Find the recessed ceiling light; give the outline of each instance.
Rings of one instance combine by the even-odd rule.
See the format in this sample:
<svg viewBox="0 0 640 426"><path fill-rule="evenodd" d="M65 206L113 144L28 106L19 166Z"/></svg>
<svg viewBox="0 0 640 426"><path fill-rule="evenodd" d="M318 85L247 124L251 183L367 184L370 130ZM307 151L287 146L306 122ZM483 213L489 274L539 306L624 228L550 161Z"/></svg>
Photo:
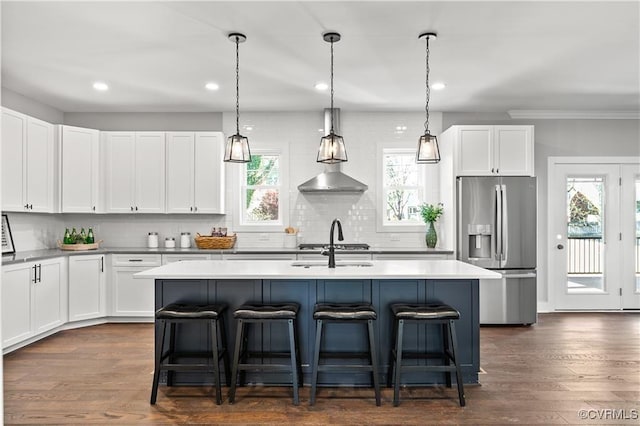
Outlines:
<svg viewBox="0 0 640 426"><path fill-rule="evenodd" d="M219 85L217 83L211 82L207 82L205 86L206 89L211 91L215 91L219 89Z"/></svg>
<svg viewBox="0 0 640 426"><path fill-rule="evenodd" d="M446 87L445 83L441 82L436 82L432 84L431 88L434 90L442 90Z"/></svg>
<svg viewBox="0 0 640 426"><path fill-rule="evenodd" d="M110 88L109 87L106 83L99 81L93 83L93 88L98 91L106 91Z"/></svg>
<svg viewBox="0 0 640 426"><path fill-rule="evenodd" d="M328 88L329 87L327 83L323 82L319 82L314 85L315 89L319 91L326 91Z"/></svg>

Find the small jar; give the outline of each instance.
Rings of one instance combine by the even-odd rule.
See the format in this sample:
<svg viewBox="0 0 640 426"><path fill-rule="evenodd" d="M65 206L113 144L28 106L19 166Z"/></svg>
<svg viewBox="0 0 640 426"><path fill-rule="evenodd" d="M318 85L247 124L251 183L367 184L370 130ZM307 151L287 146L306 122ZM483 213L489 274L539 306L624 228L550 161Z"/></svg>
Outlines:
<svg viewBox="0 0 640 426"><path fill-rule="evenodd" d="M183 248L189 248L191 245L191 234L188 232L183 232L181 233L180 242L180 247Z"/></svg>
<svg viewBox="0 0 640 426"><path fill-rule="evenodd" d="M147 244L148 248L158 248L158 243L159 245L158 238L158 233L156 232L149 232L148 235L148 242Z"/></svg>
<svg viewBox="0 0 640 426"><path fill-rule="evenodd" d="M175 238L171 237L166 237L165 240L165 248L175 248L176 244L175 242Z"/></svg>

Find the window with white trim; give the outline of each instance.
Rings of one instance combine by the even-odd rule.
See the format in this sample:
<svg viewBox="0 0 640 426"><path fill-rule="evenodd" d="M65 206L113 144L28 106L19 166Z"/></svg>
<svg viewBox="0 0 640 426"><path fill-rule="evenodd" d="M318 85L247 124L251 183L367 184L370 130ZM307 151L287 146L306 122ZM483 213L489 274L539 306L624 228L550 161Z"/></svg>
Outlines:
<svg viewBox="0 0 640 426"><path fill-rule="evenodd" d="M419 206L422 202L423 196L423 174L415 159L415 150L386 148L382 150L382 210L382 226L394 225L399 226L408 225L415 226L423 223Z"/></svg>
<svg viewBox="0 0 640 426"><path fill-rule="evenodd" d="M239 224L239 230L248 231L267 231L275 229L281 229L287 221L288 192L286 190L286 160L281 150L253 150L250 162L242 165L240 169L240 189L237 201Z"/></svg>

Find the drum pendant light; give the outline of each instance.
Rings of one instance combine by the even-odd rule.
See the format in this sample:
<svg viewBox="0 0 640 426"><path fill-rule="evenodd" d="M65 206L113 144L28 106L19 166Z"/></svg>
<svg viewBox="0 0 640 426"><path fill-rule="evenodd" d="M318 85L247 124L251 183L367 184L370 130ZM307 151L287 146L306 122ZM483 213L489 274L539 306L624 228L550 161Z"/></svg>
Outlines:
<svg viewBox="0 0 640 426"><path fill-rule="evenodd" d="M426 38L426 102L425 106L426 118L424 125L425 129L425 133L419 138L418 147L416 158L417 163L421 163L434 164L440 162L440 155L436 136L431 134L429 130L429 102L430 96L429 73L429 42L430 38L436 39L437 33L428 32L420 34L419 38Z"/></svg>
<svg viewBox="0 0 640 426"><path fill-rule="evenodd" d="M333 61L334 57L333 46L334 42L339 41L341 37L339 33L332 32L328 32L323 35L323 39L331 44L331 61L330 92L331 104L330 110L331 122L330 131L328 135L322 137L317 157L317 162L330 164L348 161L343 138L334 133L334 87L333 83L334 79L334 70Z"/></svg>
<svg viewBox="0 0 640 426"><path fill-rule="evenodd" d="M239 33L230 33L228 36L229 40L236 44L236 133L228 138L225 145L224 162L248 163L251 159L248 138L244 136L240 135L239 128L239 43L246 42L246 35Z"/></svg>

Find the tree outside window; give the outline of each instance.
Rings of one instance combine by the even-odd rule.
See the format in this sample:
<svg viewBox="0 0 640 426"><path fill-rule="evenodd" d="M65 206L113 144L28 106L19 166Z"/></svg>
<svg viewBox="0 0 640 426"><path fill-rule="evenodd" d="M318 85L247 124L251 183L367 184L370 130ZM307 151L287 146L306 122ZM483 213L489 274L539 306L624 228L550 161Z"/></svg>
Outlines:
<svg viewBox="0 0 640 426"><path fill-rule="evenodd" d="M418 181L419 181L419 174L417 165L415 161L415 153L402 150L385 149L383 156L383 171L384 175L383 182L383 194L385 206L385 222L396 224L410 224L421 223L419 212L420 196Z"/></svg>

